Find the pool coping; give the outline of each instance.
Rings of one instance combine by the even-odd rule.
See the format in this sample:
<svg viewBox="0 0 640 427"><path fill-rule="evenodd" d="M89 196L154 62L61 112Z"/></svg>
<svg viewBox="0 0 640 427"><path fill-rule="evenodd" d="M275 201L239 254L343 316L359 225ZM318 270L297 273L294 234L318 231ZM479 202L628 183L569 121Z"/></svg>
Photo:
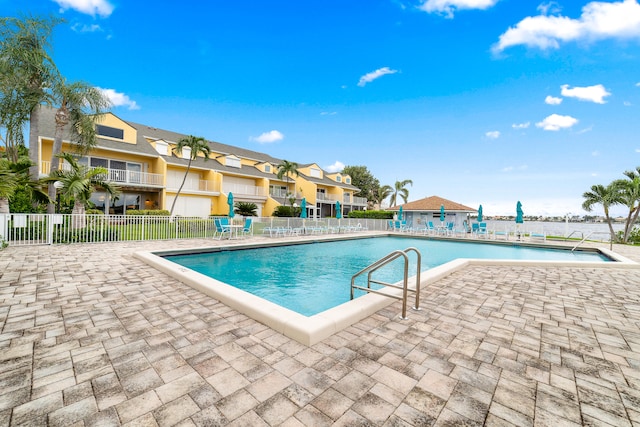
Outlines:
<svg viewBox="0 0 640 427"><path fill-rule="evenodd" d="M135 257L158 270L244 314L305 345L310 346L338 332L394 303L397 299L375 294L368 294L312 316L305 316L242 290L179 265L162 257L167 255L194 252L202 253L254 248L284 245L311 243L317 240L281 240L277 242L248 243L217 247L135 252ZM617 262L566 261L545 261L460 258L422 272L420 286L421 290L427 285L468 266L475 265L599 268L640 268L640 264L606 249L598 248L594 249ZM386 287L383 292L400 296L401 290ZM567 247L535 244L540 247L567 249ZM407 302L408 308L414 304L411 296ZM415 283L415 276L409 279L410 286ZM411 317L411 308L407 312Z"/></svg>

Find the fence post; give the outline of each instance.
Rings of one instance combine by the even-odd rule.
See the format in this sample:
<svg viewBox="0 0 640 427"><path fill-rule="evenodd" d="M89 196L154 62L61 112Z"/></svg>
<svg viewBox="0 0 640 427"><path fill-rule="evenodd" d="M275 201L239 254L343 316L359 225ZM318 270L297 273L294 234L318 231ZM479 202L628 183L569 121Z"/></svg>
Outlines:
<svg viewBox="0 0 640 427"><path fill-rule="evenodd" d="M53 238L54 222L53 217L51 214L47 214L46 216L45 214L47 227L46 240L46 244L50 244L49 245L53 244Z"/></svg>

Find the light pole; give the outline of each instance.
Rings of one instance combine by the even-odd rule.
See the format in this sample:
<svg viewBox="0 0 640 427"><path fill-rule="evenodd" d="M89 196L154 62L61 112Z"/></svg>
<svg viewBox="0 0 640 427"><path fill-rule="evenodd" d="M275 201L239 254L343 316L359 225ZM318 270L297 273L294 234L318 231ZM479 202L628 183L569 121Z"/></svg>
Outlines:
<svg viewBox="0 0 640 427"><path fill-rule="evenodd" d="M64 187L64 186L63 182L59 181L54 181L53 185L56 190L56 213L60 213L60 195L59 190Z"/></svg>

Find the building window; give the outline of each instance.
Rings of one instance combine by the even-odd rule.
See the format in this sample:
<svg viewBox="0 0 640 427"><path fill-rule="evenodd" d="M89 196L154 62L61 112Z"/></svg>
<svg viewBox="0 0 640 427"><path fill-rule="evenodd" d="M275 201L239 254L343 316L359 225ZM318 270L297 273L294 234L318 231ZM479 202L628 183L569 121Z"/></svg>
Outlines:
<svg viewBox="0 0 640 427"><path fill-rule="evenodd" d="M342 182L342 177L339 175L336 176L336 181L338 182Z"/></svg>
<svg viewBox="0 0 640 427"><path fill-rule="evenodd" d="M155 146L157 152L161 155L168 155L168 145L166 142L160 141L156 141Z"/></svg>
<svg viewBox="0 0 640 427"><path fill-rule="evenodd" d="M181 151L182 158L188 160L189 160L191 156L191 148L189 147L183 147Z"/></svg>
<svg viewBox="0 0 640 427"><path fill-rule="evenodd" d="M311 168L310 171L310 176L314 178L321 178L321 172L319 169L315 168Z"/></svg>
<svg viewBox="0 0 640 427"><path fill-rule="evenodd" d="M346 185L347 184L351 184L351 180L348 176L345 180Z"/></svg>
<svg viewBox="0 0 640 427"><path fill-rule="evenodd" d="M265 165L265 173L270 173L271 171L271 165Z"/></svg>
<svg viewBox="0 0 640 427"><path fill-rule="evenodd" d="M96 131L98 135L117 139L124 140L124 130L107 126L96 124Z"/></svg>
<svg viewBox="0 0 640 427"><path fill-rule="evenodd" d="M239 158L235 157L226 157L225 165L231 167L240 168L241 166L241 162Z"/></svg>

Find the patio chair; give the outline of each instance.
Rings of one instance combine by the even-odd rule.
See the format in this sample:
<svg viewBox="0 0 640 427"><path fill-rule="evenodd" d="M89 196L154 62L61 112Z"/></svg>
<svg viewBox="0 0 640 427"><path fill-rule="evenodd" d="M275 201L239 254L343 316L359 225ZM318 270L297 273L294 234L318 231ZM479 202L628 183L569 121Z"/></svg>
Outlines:
<svg viewBox="0 0 640 427"><path fill-rule="evenodd" d="M482 223L478 223L478 228L477 233L476 233L478 237L488 238L489 236L489 231L488 231L486 222L480 222Z"/></svg>
<svg viewBox="0 0 640 427"><path fill-rule="evenodd" d="M246 218L242 230L240 230L243 237L253 235L252 219L250 218Z"/></svg>
<svg viewBox="0 0 640 427"><path fill-rule="evenodd" d="M214 237L215 239L217 235L218 240L221 240L224 235L231 237L231 229L228 225L228 222L226 226L225 226L220 218L215 218L214 221L215 229L213 238Z"/></svg>

